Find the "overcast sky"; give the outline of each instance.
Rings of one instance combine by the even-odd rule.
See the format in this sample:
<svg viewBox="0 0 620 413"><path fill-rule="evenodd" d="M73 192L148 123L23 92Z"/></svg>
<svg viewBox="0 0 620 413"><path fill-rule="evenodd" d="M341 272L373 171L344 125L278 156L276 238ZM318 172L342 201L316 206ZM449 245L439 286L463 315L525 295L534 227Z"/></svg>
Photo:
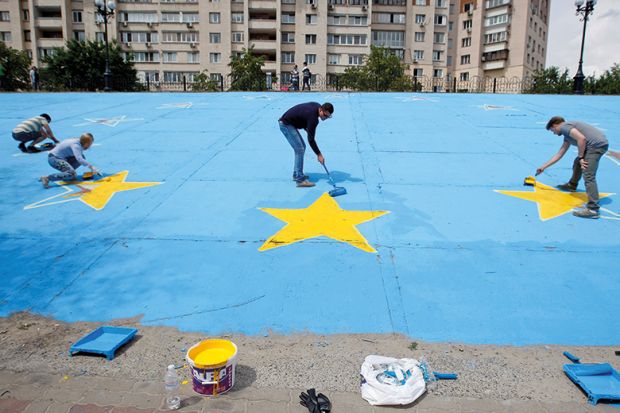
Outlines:
<svg viewBox="0 0 620 413"><path fill-rule="evenodd" d="M619 44L620 34L620 0L598 0L593 13L588 21L585 41L583 71L586 76L594 74L598 76L608 69L615 63L620 63L620 48ZM547 62L547 67L557 66L563 69L568 67L571 78L575 74L578 66L583 24L575 14L574 0L551 0Z"/></svg>

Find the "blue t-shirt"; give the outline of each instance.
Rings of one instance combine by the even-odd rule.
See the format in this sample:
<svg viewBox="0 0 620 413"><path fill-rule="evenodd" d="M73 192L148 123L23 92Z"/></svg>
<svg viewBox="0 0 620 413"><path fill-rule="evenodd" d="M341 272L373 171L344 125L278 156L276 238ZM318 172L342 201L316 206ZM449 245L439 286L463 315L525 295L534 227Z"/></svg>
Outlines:
<svg viewBox="0 0 620 413"><path fill-rule="evenodd" d="M297 129L305 129L307 133L308 142L314 152L318 155L321 153L315 141L315 132L319 122L319 116L318 111L321 106L318 102L309 102L307 103L299 104L289 109L279 120L285 124L293 126Z"/></svg>

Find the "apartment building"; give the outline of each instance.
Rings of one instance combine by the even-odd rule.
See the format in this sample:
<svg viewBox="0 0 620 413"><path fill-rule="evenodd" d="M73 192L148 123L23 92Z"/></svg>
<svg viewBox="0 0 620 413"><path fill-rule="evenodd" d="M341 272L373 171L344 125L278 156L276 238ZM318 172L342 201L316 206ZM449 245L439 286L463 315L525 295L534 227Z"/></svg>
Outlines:
<svg viewBox="0 0 620 413"><path fill-rule="evenodd" d="M230 57L252 46L255 54L265 56L264 69L288 83L293 65L307 61L313 73L325 79L342 72L348 67L362 64L372 45L388 47L401 59L408 69L408 74L426 78L467 80L477 77L524 77L545 66L550 0L115 0L115 14L108 24L109 39L118 39L126 53L132 53L140 78L155 81L179 81L185 76L190 82L194 75L205 69L214 77L229 74ZM36 65L56 47L62 47L67 39L103 39L104 23L92 0L0 0L0 39L9 46L28 51ZM439 81L436 91L443 89Z"/></svg>

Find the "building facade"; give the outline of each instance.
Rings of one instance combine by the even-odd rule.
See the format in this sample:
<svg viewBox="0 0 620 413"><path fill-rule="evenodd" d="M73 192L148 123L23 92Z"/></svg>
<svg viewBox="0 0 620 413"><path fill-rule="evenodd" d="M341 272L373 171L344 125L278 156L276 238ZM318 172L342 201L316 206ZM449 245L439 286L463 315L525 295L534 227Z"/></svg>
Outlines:
<svg viewBox="0 0 620 413"><path fill-rule="evenodd" d="M477 77L526 77L545 66L550 0L115 0L116 13L108 23L109 38L118 40L127 54L132 54L140 77L152 81L179 81L184 77L191 82L194 75L205 69L214 77L227 76L231 57L253 46L254 53L265 57L264 71L273 73L284 83L288 83L293 65L307 62L313 74L325 78L341 73L348 67L362 64L372 45L388 47L402 60L411 76L464 81ZM67 39L104 39L104 22L96 12L94 0L0 0L0 39L11 47L28 51L36 66L41 65L41 59L63 45ZM434 90L441 91L443 86L437 86Z"/></svg>

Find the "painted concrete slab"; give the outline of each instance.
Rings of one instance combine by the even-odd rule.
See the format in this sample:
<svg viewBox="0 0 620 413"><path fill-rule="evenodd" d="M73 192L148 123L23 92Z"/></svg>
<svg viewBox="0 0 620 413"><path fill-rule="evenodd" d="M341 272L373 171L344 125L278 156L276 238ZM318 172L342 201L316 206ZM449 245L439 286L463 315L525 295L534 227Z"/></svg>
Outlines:
<svg viewBox="0 0 620 413"><path fill-rule="evenodd" d="M201 94L1 94L0 125L6 136L0 143L0 249L1 257L0 316L26 309L62 319L100 321L142 315L142 322L213 334L232 332L252 334L304 332L331 333L400 332L423 340L513 344L551 343L616 345L619 341L620 277L615 267L620 257L620 210L616 193L620 191L620 161L605 156L598 173L604 218L594 221L577 219L569 213L583 192L566 196L553 188L569 178L574 151L539 177L540 187L523 187L523 180L557 151L562 140L543 129L553 114L586 121L604 130L616 151L620 98L612 97L382 93L237 93ZM60 139L91 131L96 143L85 155L106 174L106 178L43 189L36 178L52 172L44 154L20 154L9 132L23 119L45 112L53 116L52 128ZM335 104L334 117L318 126L317 140L338 185L346 187L349 194L332 199L323 196L332 187L309 147L305 156L305 171L318 186L299 190L291 180L294 153L278 129L277 119L292 105L310 100Z"/></svg>

